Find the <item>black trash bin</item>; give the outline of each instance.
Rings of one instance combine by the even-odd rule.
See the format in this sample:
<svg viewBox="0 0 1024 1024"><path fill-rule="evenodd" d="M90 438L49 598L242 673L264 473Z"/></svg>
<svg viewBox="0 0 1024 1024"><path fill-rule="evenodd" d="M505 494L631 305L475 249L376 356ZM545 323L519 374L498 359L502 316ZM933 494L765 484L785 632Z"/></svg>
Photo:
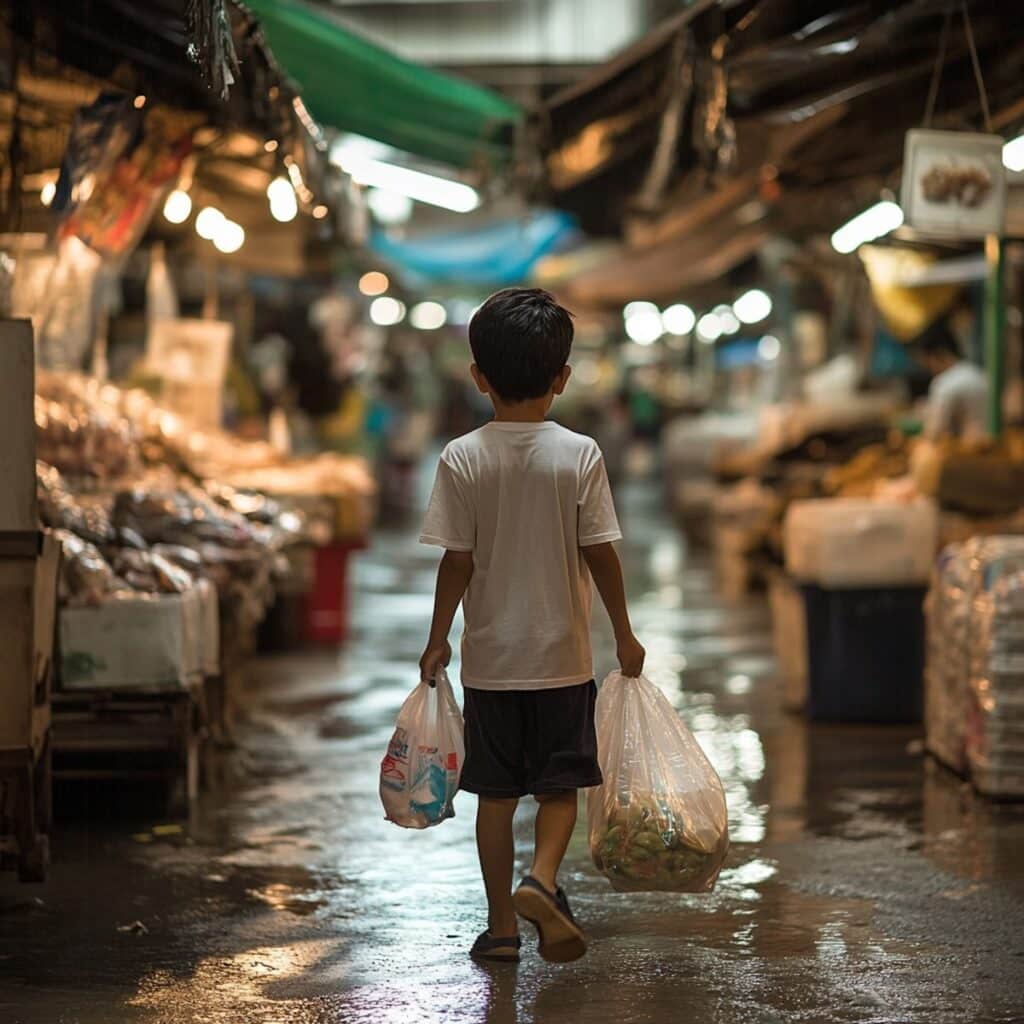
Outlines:
<svg viewBox="0 0 1024 1024"><path fill-rule="evenodd" d="M925 631L923 607L926 591L924 587L829 589L814 585L804 585L808 647L809 711L811 719L834 721L917 722L922 719Z"/></svg>

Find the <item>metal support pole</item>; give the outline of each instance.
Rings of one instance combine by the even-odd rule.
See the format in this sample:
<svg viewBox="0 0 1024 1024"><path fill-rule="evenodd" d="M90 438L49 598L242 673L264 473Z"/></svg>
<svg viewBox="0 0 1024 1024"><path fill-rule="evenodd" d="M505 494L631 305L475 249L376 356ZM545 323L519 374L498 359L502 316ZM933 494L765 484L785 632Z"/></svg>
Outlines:
<svg viewBox="0 0 1024 1024"><path fill-rule="evenodd" d="M993 437L1000 438L1003 427L1003 398L1005 378L1005 308L1003 291L1004 279L1004 240L996 235L989 235L986 239L985 248L987 267L984 315L985 361L989 381L988 410L988 428Z"/></svg>

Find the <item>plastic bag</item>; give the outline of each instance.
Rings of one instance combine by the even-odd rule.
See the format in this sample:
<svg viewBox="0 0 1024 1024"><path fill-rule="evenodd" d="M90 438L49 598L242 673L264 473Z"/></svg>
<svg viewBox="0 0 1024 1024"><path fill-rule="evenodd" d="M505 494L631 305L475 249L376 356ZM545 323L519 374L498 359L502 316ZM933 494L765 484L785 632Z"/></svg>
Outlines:
<svg viewBox="0 0 1024 1024"><path fill-rule="evenodd" d="M588 824L590 847L594 863L618 891L660 891L699 892L712 890L729 846L727 809L721 780L691 733L661 691L645 678L627 679L615 671L606 678L597 697L596 716L599 761L605 782L588 791Z"/></svg>
<svg viewBox="0 0 1024 1024"><path fill-rule="evenodd" d="M399 711L396 727L381 765L380 794L387 819L402 827L422 829L435 825L454 815L453 803L465 757L463 721L445 670L439 668L434 687L422 681L408 697Z"/></svg>

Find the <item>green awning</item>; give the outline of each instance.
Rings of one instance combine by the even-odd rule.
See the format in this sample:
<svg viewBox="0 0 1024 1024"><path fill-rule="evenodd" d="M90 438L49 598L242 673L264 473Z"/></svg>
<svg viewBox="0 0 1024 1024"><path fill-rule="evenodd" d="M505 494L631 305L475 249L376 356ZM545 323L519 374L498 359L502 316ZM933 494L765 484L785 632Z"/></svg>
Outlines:
<svg viewBox="0 0 1024 1024"><path fill-rule="evenodd" d="M246 0L246 4L259 19L275 58L298 85L304 102L314 117L326 125L372 138L423 157L462 167L503 165L511 156L513 127L523 114L518 107L497 94L469 82L407 61L347 30L328 13L298 0Z"/></svg>

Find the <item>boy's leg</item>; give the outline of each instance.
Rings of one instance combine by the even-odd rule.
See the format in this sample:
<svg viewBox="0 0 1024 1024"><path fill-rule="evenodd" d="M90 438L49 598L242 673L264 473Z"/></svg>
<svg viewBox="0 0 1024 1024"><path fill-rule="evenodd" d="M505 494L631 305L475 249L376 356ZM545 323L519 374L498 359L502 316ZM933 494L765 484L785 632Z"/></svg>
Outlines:
<svg viewBox="0 0 1024 1024"><path fill-rule="evenodd" d="M508 937L518 934L518 922L511 898L514 864L513 816L518 802L518 798L496 798L479 796L476 832L479 857L489 909L488 930L493 937Z"/></svg>
<svg viewBox="0 0 1024 1024"><path fill-rule="evenodd" d="M577 791L573 789L564 793L536 795L539 805L535 827L535 852L530 874L548 890L553 893L557 886L557 874L563 860L577 820Z"/></svg>

